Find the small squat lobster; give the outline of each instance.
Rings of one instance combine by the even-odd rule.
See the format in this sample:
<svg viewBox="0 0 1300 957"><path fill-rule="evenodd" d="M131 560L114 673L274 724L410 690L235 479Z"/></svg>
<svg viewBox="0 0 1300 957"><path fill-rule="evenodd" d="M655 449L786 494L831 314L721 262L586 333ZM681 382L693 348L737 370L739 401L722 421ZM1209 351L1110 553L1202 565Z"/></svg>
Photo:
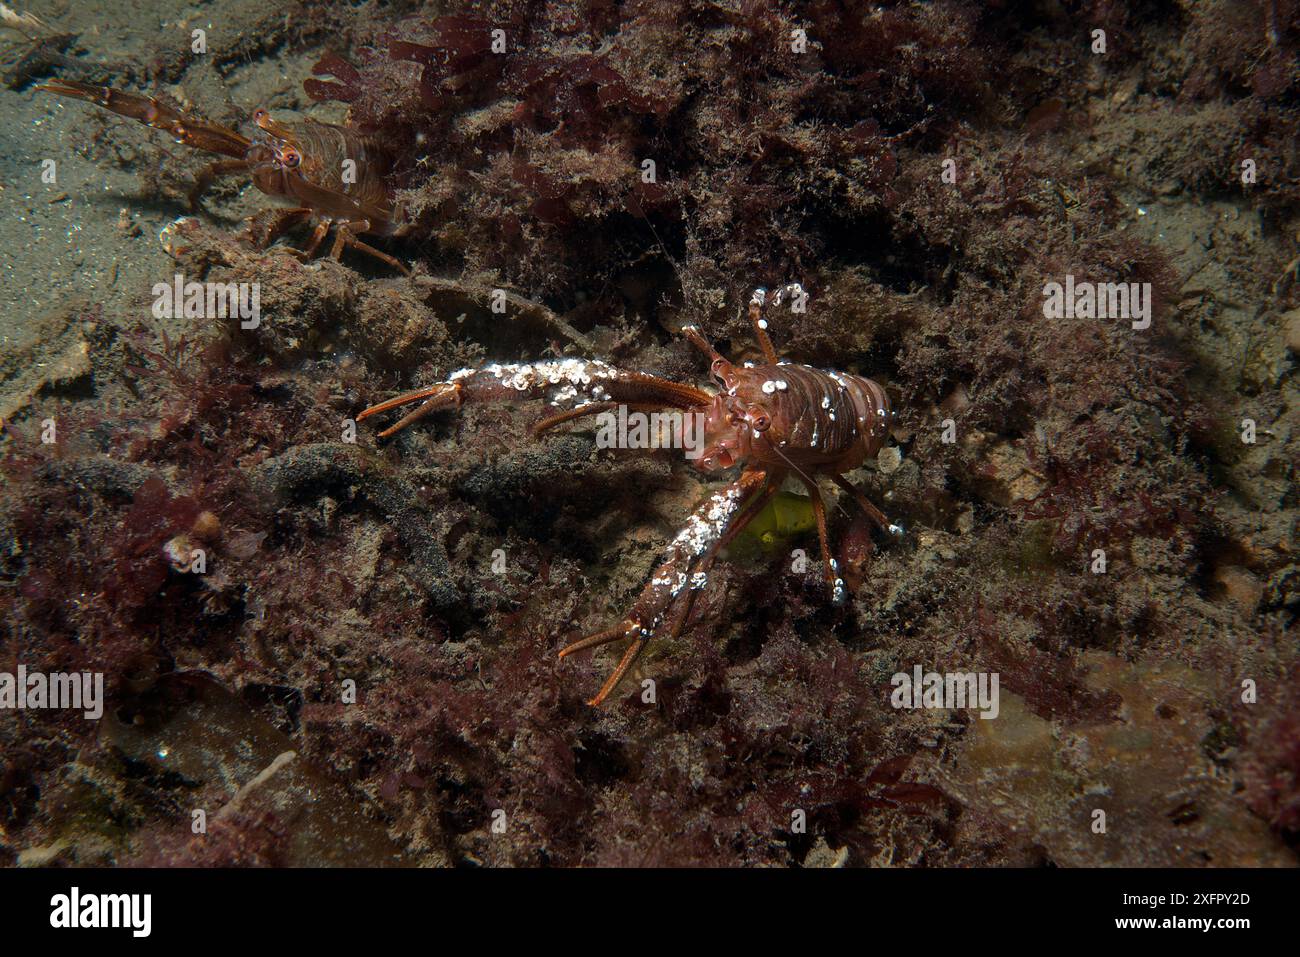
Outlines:
<svg viewBox="0 0 1300 957"><path fill-rule="evenodd" d="M778 361L763 316L768 291L758 288L749 302L749 315L766 362L737 367L718 353L693 325L682 329L684 336L711 359L710 373L721 391L715 393L642 373L620 370L598 360L566 360L490 366L453 372L448 380L364 409L358 420L415 402L424 403L379 435L385 438L438 409L474 402L546 397L559 411L534 425L537 434L579 417L611 411L623 403L637 411L671 409L704 415L703 447L695 466L706 473L743 465L739 477L706 500L690 517L621 624L567 645L558 653L560 657L621 639L631 640L622 659L589 704L600 705L613 691L652 637L662 633L676 638L687 619L695 591L703 587L716 556L762 509L792 471L810 491L828 589L834 603L845 601L845 585L828 545L826 508L813 476L827 475L856 501L878 528L898 534L880 510L842 476L881 450L890 429L891 411L885 390L872 379ZM778 306L786 295L804 296L797 283L779 289L770 300Z"/></svg>
<svg viewBox="0 0 1300 957"><path fill-rule="evenodd" d="M210 164L200 174L188 197L192 208L218 175L249 173L252 183L266 195L288 198L298 205L272 211L271 219L249 234L262 248L291 227L304 222L316 223L301 257L312 258L332 226L336 235L329 256L337 261L345 247L357 248L407 275L409 271L400 261L358 239L358 235L401 236L410 227L402 223L387 180L393 159L377 138L361 134L347 127L307 120L291 123L274 121L264 107L252 113L258 131L251 140L228 128L179 111L155 99L107 87L66 80L53 80L36 89L86 101L172 135L180 144L230 157Z"/></svg>

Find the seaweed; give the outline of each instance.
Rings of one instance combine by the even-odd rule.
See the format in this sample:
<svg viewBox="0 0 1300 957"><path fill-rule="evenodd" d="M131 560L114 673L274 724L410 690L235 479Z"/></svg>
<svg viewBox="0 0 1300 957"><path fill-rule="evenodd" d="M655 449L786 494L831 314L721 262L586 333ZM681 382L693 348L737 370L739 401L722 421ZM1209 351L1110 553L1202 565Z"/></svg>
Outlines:
<svg viewBox="0 0 1300 957"><path fill-rule="evenodd" d="M1103 779L1152 829L1233 820L1214 850L1293 861L1297 831L1294 702L1268 681L1260 713L1221 704L1243 674L1289 674L1296 574L1288 537L1296 506L1285 427L1246 447L1234 431L1243 415L1283 422L1295 357L1261 332L1264 371L1237 371L1223 311L1172 244L1138 228L1139 208L1219 201L1257 212L1267 246L1215 237L1241 298L1259 303L1262 329L1294 302L1270 283L1290 257L1262 263L1241 250L1279 250L1296 217L1295 3L922 4L519 3L502 0L388 21L344 4L303 10L303 37L331 36L303 90L393 146L416 275L366 277L331 261L306 266L278 247L262 252L195 220L177 225L171 252L193 277L260 282L267 321L253 331L188 321L167 332L104 314L92 373L77 388L43 388L5 429L0 570L4 665L101 669L127 729L199 713L165 689L209 681L232 728L251 720L360 818L388 830L406 862L467 865L1096 863L1111 860L1053 831L1051 811L989 797L1018 787L1015 764L979 765L989 735L976 717L890 709L889 676L916 666L1001 674L1012 742L1050 740L1054 808ZM815 566L797 573L788 552L816 547L805 527L758 556L735 549L718 563L685 628L600 712L579 696L604 661L553 662L566 633L615 614L699 489L667 455L637 460L600 449L580 430L530 446L524 409L469 409L454 421L434 416L386 446L347 424L369 401L476 361L577 353L684 380L704 371L674 330L692 320L738 358L750 356L742 301L754 286L797 279L811 292L808 311L774 316L772 333L790 359L886 380L899 415L888 456L854 476L908 533L888 544L836 513L852 603L827 608ZM156 766L122 729L101 736L67 714L42 713L0 728L0 824L15 848L58 846L60 862L271 866L331 859L294 843L295 819L268 806L232 807L201 841L186 829L190 799L233 800L213 779ZM1195 752L1216 768L1194 803L1169 811L1163 765L1144 776L1095 758L1133 729L1177 753L1201 726ZM1043 285L1066 275L1151 286L1151 326L1044 314ZM1205 683L1157 702L1135 699L1119 664L1141 677L1176 662ZM1094 59L1078 25L1104 26L1118 55ZM1158 111L1172 116L1178 135L1133 146ZM175 567L194 548L208 553L204 575ZM64 780L72 763L94 763L90 782ZM64 438L42 444L38 424L50 415ZM1243 191L1238 171L1254 157L1261 178ZM91 819L108 837L77 840ZM1191 837L1167 854L1196 854Z"/></svg>

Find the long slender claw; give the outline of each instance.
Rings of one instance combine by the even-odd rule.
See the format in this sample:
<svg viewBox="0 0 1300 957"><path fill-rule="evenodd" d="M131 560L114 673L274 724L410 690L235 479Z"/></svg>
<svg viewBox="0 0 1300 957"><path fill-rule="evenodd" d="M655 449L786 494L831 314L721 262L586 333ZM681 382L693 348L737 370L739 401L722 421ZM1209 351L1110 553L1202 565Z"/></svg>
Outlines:
<svg viewBox="0 0 1300 957"><path fill-rule="evenodd" d="M127 92L110 87L93 85L70 80L55 79L36 87L37 90L86 101L115 113L135 120L153 128L168 132L184 145L243 159L251 145L251 141L227 127L181 112L151 97Z"/></svg>
<svg viewBox="0 0 1300 957"><path fill-rule="evenodd" d="M478 369L463 369L451 374L448 380L395 398L366 409L357 418L363 419L396 407L427 399L424 406L381 434L388 436L433 411L453 404L458 407L466 402L513 402L529 399L546 399L557 413L539 423L543 429L576 416L561 415L571 410L599 410L599 403L625 404L632 408L699 410L707 406L713 397L705 391L642 373L621 370L598 360L563 359L491 365Z"/></svg>
<svg viewBox="0 0 1300 957"><path fill-rule="evenodd" d="M131 99L146 100L146 98L124 93L107 86L98 86L70 80L55 78L34 88L39 91L49 92L68 97L81 99L136 119L143 119L143 112L131 113L124 111L129 108L138 108L138 105L127 102ZM116 99L120 105L116 107L109 105Z"/></svg>
<svg viewBox="0 0 1300 957"><path fill-rule="evenodd" d="M393 425L379 433L380 437L388 437L436 410L462 404L462 387L459 382L444 382L407 393L367 408L356 416L358 422L372 416L402 406L422 400L427 400L417 409L404 417Z"/></svg>
<svg viewBox="0 0 1300 957"><path fill-rule="evenodd" d="M616 688L641 652L648 641L648 637L639 637L629 645L619 663L593 698L588 701L588 705L592 707L599 707Z"/></svg>
<svg viewBox="0 0 1300 957"><path fill-rule="evenodd" d="M562 659L574 653L616 641L628 636L636 624L632 622L625 622L620 626L603 631L571 643L558 652L558 658Z"/></svg>
<svg viewBox="0 0 1300 957"><path fill-rule="evenodd" d="M745 472L729 487L711 496L691 516L686 527L670 545L667 555L642 591L630 614L618 627L601 632L567 645L558 655L563 658L579 651L627 638L632 639L618 664L589 704L598 707L612 694L651 639L662 637L670 641L680 634L688 618L696 592L704 585L718 551L755 516L753 504L770 496L769 474L761 471Z"/></svg>

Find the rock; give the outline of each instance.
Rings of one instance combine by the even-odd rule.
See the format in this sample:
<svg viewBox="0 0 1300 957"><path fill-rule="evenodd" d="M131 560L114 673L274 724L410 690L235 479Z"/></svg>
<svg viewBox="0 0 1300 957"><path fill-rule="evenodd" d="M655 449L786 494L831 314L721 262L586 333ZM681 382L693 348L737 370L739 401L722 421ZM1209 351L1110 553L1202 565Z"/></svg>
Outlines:
<svg viewBox="0 0 1300 957"><path fill-rule="evenodd" d="M1222 589L1227 600L1236 605L1246 614L1253 614L1258 607L1264 592L1264 585L1251 572L1239 566L1220 566L1215 570L1214 579Z"/></svg>
<svg viewBox="0 0 1300 957"><path fill-rule="evenodd" d="M1283 314L1282 320L1283 335L1286 347L1294 354L1300 355L1300 308Z"/></svg>
<svg viewBox="0 0 1300 957"><path fill-rule="evenodd" d="M30 330L18 343L6 340L0 358L0 421L7 421L28 404L43 387L66 385L90 374L89 344L83 336L85 324L82 320L89 307L84 303L77 303L45 316L30 324Z"/></svg>
<svg viewBox="0 0 1300 957"><path fill-rule="evenodd" d="M880 451L877 457L877 465L880 471L886 475L894 474L902 464L902 450L894 445Z"/></svg>
<svg viewBox="0 0 1300 957"><path fill-rule="evenodd" d="M849 857L848 847L842 847L836 850L830 848L824 837L819 836L814 846L807 854L803 864L804 868L841 868L846 865Z"/></svg>
<svg viewBox="0 0 1300 957"><path fill-rule="evenodd" d="M1003 441L990 447L984 455L990 470L990 476L982 485L989 500L1004 507L1017 502L1034 498L1047 487L1047 483L1037 475L1030 471L1025 453L1009 442Z"/></svg>

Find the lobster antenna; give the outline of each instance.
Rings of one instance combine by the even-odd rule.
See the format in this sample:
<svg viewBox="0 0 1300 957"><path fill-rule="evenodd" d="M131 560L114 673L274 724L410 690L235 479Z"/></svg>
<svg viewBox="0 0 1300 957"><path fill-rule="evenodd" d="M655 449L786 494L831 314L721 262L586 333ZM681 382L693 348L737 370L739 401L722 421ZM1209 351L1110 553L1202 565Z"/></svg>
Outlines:
<svg viewBox="0 0 1300 957"><path fill-rule="evenodd" d="M686 290L682 267L668 249L650 220L639 203L636 203L636 214L643 220L661 251L672 267L683 295L683 305L685 305ZM691 231L686 215L684 206L679 196L678 204L682 222L689 235Z"/></svg>

